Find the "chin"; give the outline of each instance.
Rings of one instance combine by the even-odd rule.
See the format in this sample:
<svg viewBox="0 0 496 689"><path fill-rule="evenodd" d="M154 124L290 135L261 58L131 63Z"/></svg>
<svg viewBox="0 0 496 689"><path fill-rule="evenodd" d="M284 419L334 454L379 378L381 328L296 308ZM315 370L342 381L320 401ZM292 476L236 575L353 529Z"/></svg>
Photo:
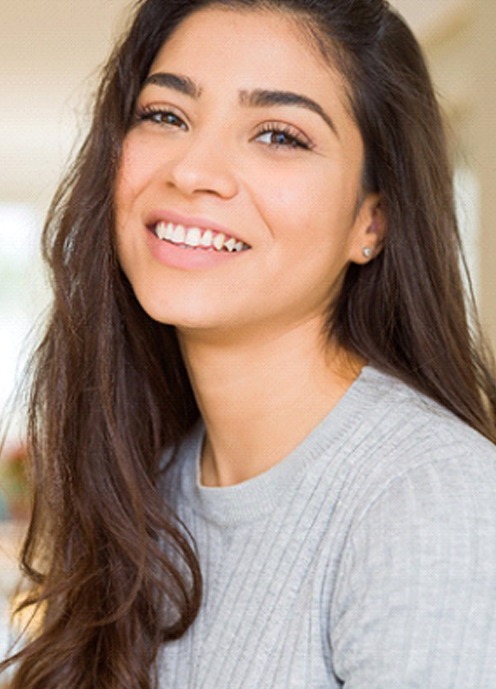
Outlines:
<svg viewBox="0 0 496 689"><path fill-rule="evenodd" d="M210 313L204 304L197 304L194 308L191 303L185 303L175 299L173 304L168 300L164 304L164 300L142 299L136 295L141 307L150 318L155 321L164 324L173 326L180 330L199 330L216 329L220 324L229 322L229 318L224 314L224 315Z"/></svg>

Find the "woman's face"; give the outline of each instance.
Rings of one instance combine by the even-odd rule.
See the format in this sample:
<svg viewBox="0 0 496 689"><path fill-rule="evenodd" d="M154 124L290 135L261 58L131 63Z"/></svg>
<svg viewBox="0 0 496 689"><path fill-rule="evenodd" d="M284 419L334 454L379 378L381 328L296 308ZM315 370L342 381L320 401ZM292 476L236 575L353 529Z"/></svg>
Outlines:
<svg viewBox="0 0 496 689"><path fill-rule="evenodd" d="M349 261L364 262L362 249L374 243L370 230L377 200L373 195L362 197L360 184L364 152L361 136L350 114L342 77L323 62L289 16L265 11L234 11L213 7L195 12L182 23L157 54L137 102L135 122L125 138L116 189L117 243L121 265L145 311L154 319L177 326L182 331L230 337L244 333L292 328L310 321L321 322L330 300L339 288Z"/></svg>

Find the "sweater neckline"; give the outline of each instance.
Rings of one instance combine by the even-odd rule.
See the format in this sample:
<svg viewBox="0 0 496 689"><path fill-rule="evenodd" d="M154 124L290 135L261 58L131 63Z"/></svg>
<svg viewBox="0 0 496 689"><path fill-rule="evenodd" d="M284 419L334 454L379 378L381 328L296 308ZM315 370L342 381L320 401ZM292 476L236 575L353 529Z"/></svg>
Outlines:
<svg viewBox="0 0 496 689"><path fill-rule="evenodd" d="M374 402L374 397L369 393L384 375L368 364L338 402L293 451L268 470L248 480L227 487L210 487L202 485L200 481L201 471L200 467L201 453L206 430L200 418L181 446L178 459L183 467L183 490L189 504L203 518L224 527L261 518L274 510L291 495L316 458L329 448L340 446L342 439L347 437L368 413Z"/></svg>

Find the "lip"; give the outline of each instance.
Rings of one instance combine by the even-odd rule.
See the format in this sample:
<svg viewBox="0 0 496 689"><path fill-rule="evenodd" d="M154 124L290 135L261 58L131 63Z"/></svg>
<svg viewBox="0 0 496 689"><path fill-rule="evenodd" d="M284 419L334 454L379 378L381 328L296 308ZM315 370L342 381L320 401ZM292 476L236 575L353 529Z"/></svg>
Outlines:
<svg viewBox="0 0 496 689"><path fill-rule="evenodd" d="M146 242L148 249L154 260L164 266L184 271L214 269L224 265L232 265L233 260L237 266L239 261L242 260L242 256L247 254L244 251L240 252L218 251L211 248L207 249L185 247L184 245L177 245L157 238L153 231L149 230L146 233Z"/></svg>
<svg viewBox="0 0 496 689"><path fill-rule="evenodd" d="M161 209L149 212L144 219L146 230L146 243L151 254L159 264L184 271L197 270L202 270L220 267L224 264L229 265L233 261L238 262L246 251L239 252L217 251L211 249L205 250L193 249L161 240L156 235L154 231L155 226L160 222L180 224L186 227L197 227L223 233L239 241L243 241L220 224L201 217L183 215L175 211Z"/></svg>
<svg viewBox="0 0 496 689"><path fill-rule="evenodd" d="M171 222L176 225L180 224L186 227L198 227L203 230L207 229L233 237L237 241L241 241L250 246L244 239L219 223L215 222L203 217L182 215L176 211L162 209L151 211L145 218L145 226L152 231L159 222Z"/></svg>

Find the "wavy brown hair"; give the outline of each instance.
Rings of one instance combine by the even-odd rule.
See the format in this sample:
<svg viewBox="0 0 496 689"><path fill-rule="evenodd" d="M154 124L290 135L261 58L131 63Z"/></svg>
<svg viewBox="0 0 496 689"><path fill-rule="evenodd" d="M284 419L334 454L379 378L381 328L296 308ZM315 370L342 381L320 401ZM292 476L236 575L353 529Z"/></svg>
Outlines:
<svg viewBox="0 0 496 689"><path fill-rule="evenodd" d="M38 609L36 628L3 668L14 665L13 689L150 689L157 684L155 661L161 645L182 635L195 619L201 600L201 576L193 541L164 500L160 458L164 447L176 445L199 416L173 327L154 322L143 312L119 266L115 250L113 191L122 142L133 120L135 102L156 52L182 19L211 0L145 0L138 3L133 24L106 66L96 101L93 123L75 165L56 195L43 234L43 251L52 279L54 300L45 335L33 359L29 407L29 435L34 495L33 515L22 554L22 566L31 585L23 606ZM366 266L350 265L340 295L330 307L326 328L346 348L432 397L489 438L496 440L496 387L472 314L468 326L467 303L460 274L460 246L454 210L452 178L440 114L420 49L405 23L381 0L223 0L215 4L243 11L261 8L298 15L314 46L339 68L347 80L351 107L365 143L364 191L379 191L388 222L388 234L382 253Z"/></svg>

